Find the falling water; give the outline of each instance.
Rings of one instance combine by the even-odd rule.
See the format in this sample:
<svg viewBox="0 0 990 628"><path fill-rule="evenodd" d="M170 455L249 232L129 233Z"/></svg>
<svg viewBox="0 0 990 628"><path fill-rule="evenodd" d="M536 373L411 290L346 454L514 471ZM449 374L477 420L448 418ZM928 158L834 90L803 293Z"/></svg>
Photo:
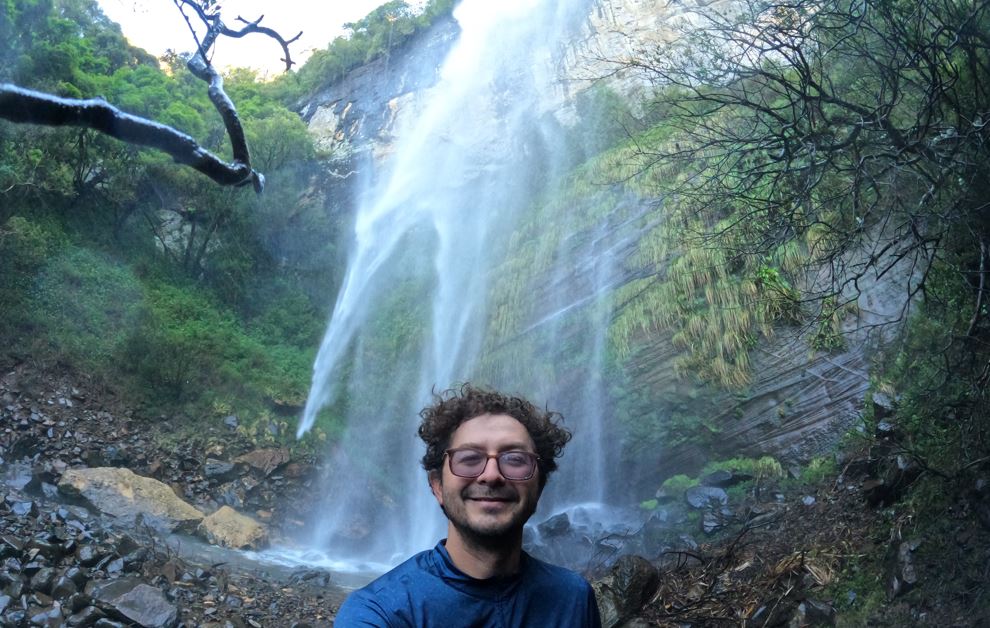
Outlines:
<svg viewBox="0 0 990 628"><path fill-rule="evenodd" d="M444 522L417 461L423 450L415 435L418 411L429 399L429 393L465 381L502 387L563 411L576 435L540 507L544 510L603 498L613 441L605 428L605 389L602 376L605 333L612 308L608 292L621 280L620 257L634 235L627 223L615 224L622 212L590 224L546 224L559 240L554 263L527 319L511 334L496 341L490 333L494 284L513 250L510 237L565 166L563 130L552 113L560 104L559 52L590 9L588 0L466 0L454 11L462 32L440 70L439 83L421 95L392 155L365 194L357 212L350 262L314 367L313 385L298 432L310 430L321 411L341 414L347 426L333 451L314 543L337 555L390 564L434 544L443 534Z"/></svg>

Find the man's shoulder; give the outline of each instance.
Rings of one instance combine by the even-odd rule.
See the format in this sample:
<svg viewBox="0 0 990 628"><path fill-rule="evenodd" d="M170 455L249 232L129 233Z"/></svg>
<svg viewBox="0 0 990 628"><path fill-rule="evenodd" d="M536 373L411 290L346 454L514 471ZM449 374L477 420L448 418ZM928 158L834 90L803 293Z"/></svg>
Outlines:
<svg viewBox="0 0 990 628"><path fill-rule="evenodd" d="M414 555L377 578L354 593L373 594L382 590L391 588L400 583L406 582L411 578L419 579L425 574L429 572L429 555L433 550L427 550Z"/></svg>
<svg viewBox="0 0 990 628"><path fill-rule="evenodd" d="M425 561L429 550L415 555L377 578L370 583L352 592L343 603L338 612L335 625L346 626L391 626L395 620L396 605L401 604L402 600L395 599L398 592L401 597L409 593L409 582L422 582L422 578L427 572Z"/></svg>

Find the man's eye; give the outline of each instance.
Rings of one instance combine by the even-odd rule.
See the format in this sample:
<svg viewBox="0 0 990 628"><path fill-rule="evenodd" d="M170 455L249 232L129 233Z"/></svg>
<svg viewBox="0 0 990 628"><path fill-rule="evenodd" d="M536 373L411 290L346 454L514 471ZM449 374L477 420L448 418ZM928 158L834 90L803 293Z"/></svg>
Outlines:
<svg viewBox="0 0 990 628"><path fill-rule="evenodd" d="M502 455L501 459L503 464L515 467L523 467L529 464L528 456L524 454L511 452Z"/></svg>
<svg viewBox="0 0 990 628"><path fill-rule="evenodd" d="M476 452L463 452L458 455L458 463L466 465L475 465L480 463L485 457Z"/></svg>

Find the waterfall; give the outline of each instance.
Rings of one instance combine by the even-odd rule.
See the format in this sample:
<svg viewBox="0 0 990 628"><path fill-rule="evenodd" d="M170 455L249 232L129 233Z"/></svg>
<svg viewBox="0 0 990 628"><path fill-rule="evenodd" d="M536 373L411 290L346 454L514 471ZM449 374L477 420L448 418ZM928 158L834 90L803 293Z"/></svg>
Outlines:
<svg viewBox="0 0 990 628"><path fill-rule="evenodd" d="M313 384L298 431L302 435L316 423L321 411L335 413L347 424L331 454L330 474L320 492L324 501L314 525L314 544L335 555L392 564L432 545L444 535L445 523L418 462L424 448L417 438L418 412L430 399L430 393L465 381L502 388L563 411L575 436L541 503L541 513L573 503L603 500L615 444L605 424L607 390L602 375L610 308L609 292L620 280L621 253L636 232L621 211L598 220L539 225L529 213L568 167L563 127L552 114L562 103L558 61L564 44L591 9L587 0L466 0L454 12L462 32L441 68L437 86L417 96L415 115L398 132L395 150L361 196L347 270L314 366ZM531 231L549 230L557 244L543 285L534 288L526 319L496 338L492 319L499 308L496 286L515 280L506 262L519 252L521 226L529 220Z"/></svg>

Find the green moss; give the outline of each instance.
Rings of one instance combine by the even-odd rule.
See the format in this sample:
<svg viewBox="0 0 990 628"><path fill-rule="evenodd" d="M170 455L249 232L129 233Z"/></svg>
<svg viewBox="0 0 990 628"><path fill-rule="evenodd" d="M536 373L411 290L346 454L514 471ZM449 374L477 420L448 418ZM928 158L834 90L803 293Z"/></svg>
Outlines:
<svg viewBox="0 0 990 628"><path fill-rule="evenodd" d="M699 484L699 480L683 474L679 474L666 479L661 486L662 490L673 496L681 496L686 490Z"/></svg>

